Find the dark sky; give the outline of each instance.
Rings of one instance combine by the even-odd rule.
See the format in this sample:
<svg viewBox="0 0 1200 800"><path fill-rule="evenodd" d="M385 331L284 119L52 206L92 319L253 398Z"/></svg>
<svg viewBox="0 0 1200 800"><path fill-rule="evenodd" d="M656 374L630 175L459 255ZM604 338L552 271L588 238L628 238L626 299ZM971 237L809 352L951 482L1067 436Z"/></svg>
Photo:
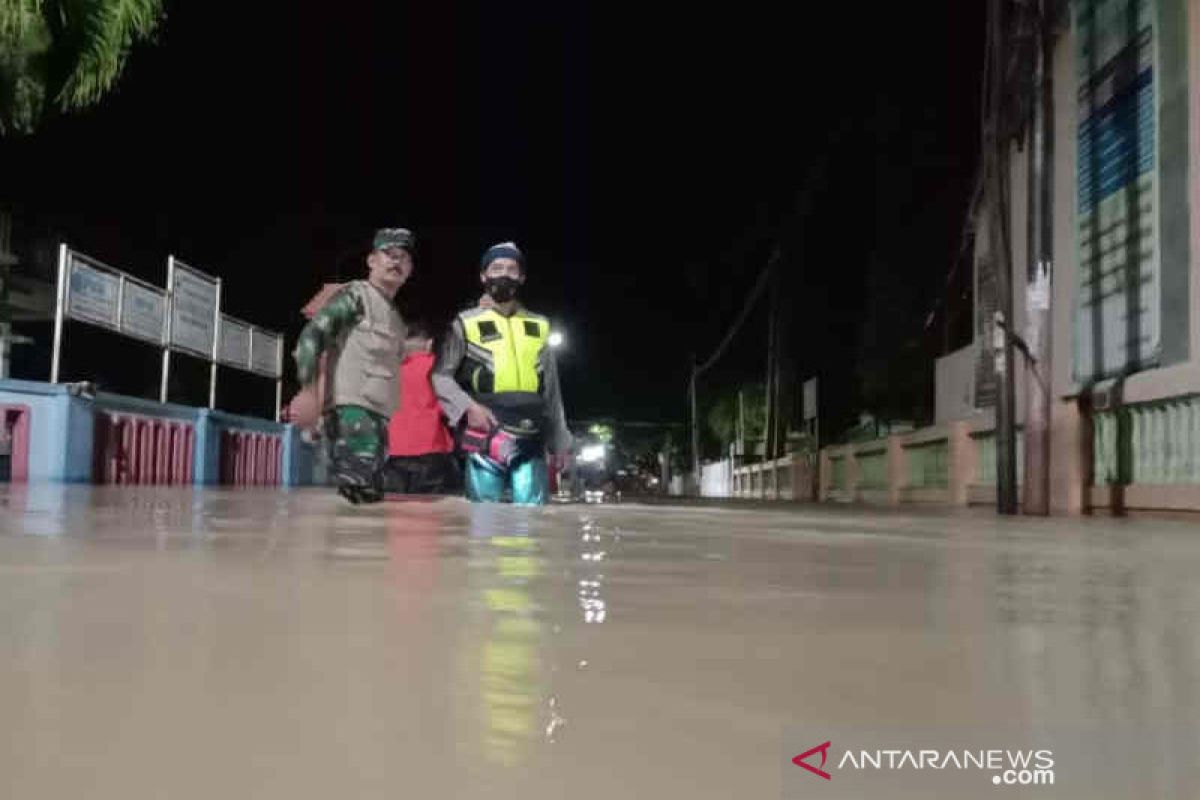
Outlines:
<svg viewBox="0 0 1200 800"><path fill-rule="evenodd" d="M679 10L612 3L381 3L344 0L333 5L212 2L168 2L169 18L155 45L136 49L118 90L98 109L54 122L31 140L0 142L5 193L18 204L27 238L65 237L77 248L161 284L168 251L225 279L226 310L251 321L297 333L300 305L323 280L357 275L365 239L376 225L407 225L420 236L416 280L404 291L403 306L440 324L477 293L477 258L487 243L514 238L529 252L528 304L563 323L570 343L562 358L569 412L674 421L682 417L689 353L712 351L775 240L786 239L797 370L846 376L863 310L863 276L869 257L880 254L931 302L956 248L975 161L983 15L974 3L949 0L912 4L692 4ZM722 368L731 380L761 370L761 347L749 328ZM824 152L830 163L810 215L788 216L813 161Z"/></svg>

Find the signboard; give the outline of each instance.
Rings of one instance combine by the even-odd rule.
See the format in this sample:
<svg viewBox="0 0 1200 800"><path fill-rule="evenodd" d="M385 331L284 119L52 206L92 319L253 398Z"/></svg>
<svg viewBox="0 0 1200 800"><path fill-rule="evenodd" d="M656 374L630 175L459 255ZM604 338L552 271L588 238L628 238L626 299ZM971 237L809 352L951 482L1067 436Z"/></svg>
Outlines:
<svg viewBox="0 0 1200 800"><path fill-rule="evenodd" d="M1081 382L1124 373L1130 367L1144 367L1159 360L1161 289L1159 239L1157 95L1158 71L1155 62L1155 6L1148 0L1094 0L1075 4L1077 94L1077 248L1079 260L1074 339L1074 374Z"/></svg>
<svg viewBox="0 0 1200 800"><path fill-rule="evenodd" d="M262 375L273 378L280 378L278 350L280 343L280 337L276 334L252 328L251 370Z"/></svg>
<svg viewBox="0 0 1200 800"><path fill-rule="evenodd" d="M122 289L123 293L121 308L120 331L125 334L161 346L163 342L166 304L166 293L161 289L125 278Z"/></svg>
<svg viewBox="0 0 1200 800"><path fill-rule="evenodd" d="M68 292L67 314L72 318L113 329L118 329L118 302L120 278L117 274L91 266L72 253L70 264L70 272Z"/></svg>
<svg viewBox="0 0 1200 800"><path fill-rule="evenodd" d="M217 307L219 286L217 280L184 266L177 261L172 261L170 280L172 289L171 346L206 359L212 359L215 336L215 315Z"/></svg>
<svg viewBox="0 0 1200 800"><path fill-rule="evenodd" d="M813 378L803 382L803 418L805 421L816 419L818 415L817 400L817 379Z"/></svg>
<svg viewBox="0 0 1200 800"><path fill-rule="evenodd" d="M218 352L218 359L222 364L246 370L250 368L250 325L223 314L221 314L220 341Z"/></svg>
<svg viewBox="0 0 1200 800"><path fill-rule="evenodd" d="M221 281L170 258L168 262L168 291L161 289L71 250L64 242L58 246L58 273L51 366L51 383L59 381L64 321L69 318L100 326L163 348L159 401L167 402L172 350L184 351L210 363L209 408L215 408L217 363L276 379L275 417L278 421L282 387L281 355L283 339L279 334L255 329L251 324L220 314ZM0 284L0 292L8 292L8 286Z"/></svg>
<svg viewBox="0 0 1200 800"><path fill-rule="evenodd" d="M995 358L996 353L992 346L995 315L997 307L997 269L995 259L991 258L986 236L981 225L980 234L975 238L978 246L975 273L975 340L981 344L976 350L974 403L976 409L993 408L996 404L998 389Z"/></svg>

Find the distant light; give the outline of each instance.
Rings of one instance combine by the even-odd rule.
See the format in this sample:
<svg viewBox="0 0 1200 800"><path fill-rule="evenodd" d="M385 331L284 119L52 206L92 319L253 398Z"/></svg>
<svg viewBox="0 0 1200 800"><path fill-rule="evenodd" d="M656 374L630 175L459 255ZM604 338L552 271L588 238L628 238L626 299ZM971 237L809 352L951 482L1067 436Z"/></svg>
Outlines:
<svg viewBox="0 0 1200 800"><path fill-rule="evenodd" d="M595 444L593 445L588 445L582 448L578 460L584 463L589 463L601 461L605 458L605 453L606 447L602 444Z"/></svg>
<svg viewBox="0 0 1200 800"><path fill-rule="evenodd" d="M561 332L555 331L550 333L548 340L549 347L556 348L561 347L564 342L564 338Z"/></svg>

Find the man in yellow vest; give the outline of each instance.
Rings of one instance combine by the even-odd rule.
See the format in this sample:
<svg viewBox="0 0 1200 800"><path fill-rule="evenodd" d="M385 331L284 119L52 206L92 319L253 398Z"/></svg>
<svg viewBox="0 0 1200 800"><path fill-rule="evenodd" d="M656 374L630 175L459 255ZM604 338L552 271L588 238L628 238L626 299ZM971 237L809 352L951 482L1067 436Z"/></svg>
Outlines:
<svg viewBox="0 0 1200 800"><path fill-rule="evenodd" d="M460 445L468 454L465 474L466 494L473 501L499 502L508 490L514 504L541 505L548 501L549 487L545 451L569 454L572 439L566 425L554 355L548 344L550 329L548 319L525 310L516 297L525 280L524 256L514 243L508 242L489 247L481 260L480 277L488 301L458 314L445 338L432 377L432 384L451 426L460 428Z"/></svg>

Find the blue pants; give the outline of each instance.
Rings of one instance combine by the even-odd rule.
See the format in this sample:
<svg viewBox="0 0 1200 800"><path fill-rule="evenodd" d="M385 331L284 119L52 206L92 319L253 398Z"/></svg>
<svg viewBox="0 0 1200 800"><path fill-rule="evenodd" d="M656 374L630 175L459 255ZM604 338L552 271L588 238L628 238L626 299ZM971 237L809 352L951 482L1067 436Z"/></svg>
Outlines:
<svg viewBox="0 0 1200 800"><path fill-rule="evenodd" d="M467 458L465 481L467 499L473 502L503 502L506 487L510 489L512 503L522 505L543 505L548 502L549 482L546 461L540 456L520 460L506 470L476 454L472 454Z"/></svg>

